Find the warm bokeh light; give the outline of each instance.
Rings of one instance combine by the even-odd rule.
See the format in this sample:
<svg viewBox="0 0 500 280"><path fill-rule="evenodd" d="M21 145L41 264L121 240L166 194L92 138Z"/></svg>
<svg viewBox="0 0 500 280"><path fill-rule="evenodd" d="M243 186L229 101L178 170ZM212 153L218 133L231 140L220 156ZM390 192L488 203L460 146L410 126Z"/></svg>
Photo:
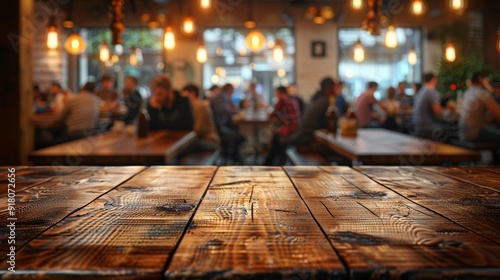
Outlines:
<svg viewBox="0 0 500 280"><path fill-rule="evenodd" d="M313 18L313 22L316 24L323 24L327 21L326 20L320 13L317 13Z"/></svg>
<svg viewBox="0 0 500 280"><path fill-rule="evenodd" d="M465 0L450 0L449 3L451 9L454 10L459 11L464 9L465 7Z"/></svg>
<svg viewBox="0 0 500 280"><path fill-rule="evenodd" d="M276 39L276 43L273 49L272 56L274 61L278 62L282 62L284 59L284 48L282 40L278 39L277 41Z"/></svg>
<svg viewBox="0 0 500 280"><path fill-rule="evenodd" d="M194 18L190 16L186 16L183 20L182 27L183 32L188 35L195 33L196 29L195 25Z"/></svg>
<svg viewBox="0 0 500 280"><path fill-rule="evenodd" d="M204 45L205 44L200 44L198 47L196 54L196 58L199 63L206 63L208 59L208 55L207 50Z"/></svg>
<svg viewBox="0 0 500 280"><path fill-rule="evenodd" d="M50 49L57 49L57 48L59 44L59 36L58 34L55 26L50 26L49 29L47 36L47 47Z"/></svg>
<svg viewBox="0 0 500 280"><path fill-rule="evenodd" d="M278 77L283 78L286 76L286 70L283 68L281 68L277 70L277 73Z"/></svg>
<svg viewBox="0 0 500 280"><path fill-rule="evenodd" d="M357 62L363 62L365 58L364 49L362 45L360 40L358 39L354 46L354 60Z"/></svg>
<svg viewBox="0 0 500 280"><path fill-rule="evenodd" d="M86 48L86 43L80 35L81 34L74 32L76 33L73 33L69 36L68 37L65 42L64 47L67 52L73 55L78 55L84 52Z"/></svg>
<svg viewBox="0 0 500 280"><path fill-rule="evenodd" d="M454 62L456 59L456 51L455 47L452 43L448 43L445 50L445 56L446 60L450 62Z"/></svg>
<svg viewBox="0 0 500 280"><path fill-rule="evenodd" d="M200 0L200 7L203 9L209 9L211 6L211 0Z"/></svg>
<svg viewBox="0 0 500 280"><path fill-rule="evenodd" d="M408 63L413 66L414 65L416 65L418 61L418 57L416 52L414 48L413 47L409 49L408 56Z"/></svg>
<svg viewBox="0 0 500 280"><path fill-rule="evenodd" d="M110 51L108 46L104 40L100 45L99 52L99 57L100 61L105 62L109 60L110 58Z"/></svg>
<svg viewBox="0 0 500 280"><path fill-rule="evenodd" d="M350 0L350 4L353 9L358 10L362 9L364 6L364 1L362 0Z"/></svg>
<svg viewBox="0 0 500 280"><path fill-rule="evenodd" d="M164 45L165 49L169 50L173 50L174 49L176 44L175 39L175 35L173 31L171 26L169 26L168 28L167 26L164 36Z"/></svg>
<svg viewBox="0 0 500 280"><path fill-rule="evenodd" d="M496 46L497 52L499 52L500 54L500 27L497 32L497 37Z"/></svg>
<svg viewBox="0 0 500 280"><path fill-rule="evenodd" d="M388 26L388 29L385 36L385 43L386 47L391 48L396 48L398 44L397 36L394 25L393 26L392 24Z"/></svg>
<svg viewBox="0 0 500 280"><path fill-rule="evenodd" d="M260 31L256 30L255 30L253 31L252 31L247 35L245 39L245 43L248 49L253 52L258 52L262 50L263 50L266 45L266 39L264 35Z"/></svg>
<svg viewBox="0 0 500 280"><path fill-rule="evenodd" d="M426 4L425 0L412 0L412 2L410 4L410 10L412 14L419 16L425 13L427 8L427 4Z"/></svg>
<svg viewBox="0 0 500 280"><path fill-rule="evenodd" d="M245 29L246 28L251 29L256 27L256 22L253 20L250 19L244 22Z"/></svg>

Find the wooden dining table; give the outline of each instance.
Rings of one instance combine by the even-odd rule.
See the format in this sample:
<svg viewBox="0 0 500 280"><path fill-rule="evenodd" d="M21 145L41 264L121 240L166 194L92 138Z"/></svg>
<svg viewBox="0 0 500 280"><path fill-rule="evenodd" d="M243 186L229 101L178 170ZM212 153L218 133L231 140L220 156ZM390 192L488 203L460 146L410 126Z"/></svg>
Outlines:
<svg viewBox="0 0 500 280"><path fill-rule="evenodd" d="M477 162L481 160L481 154L477 151L468 149L439 142L378 128L370 129L366 129L362 128L357 130L357 137L342 137L340 134L334 135L325 130L317 130L314 134L316 140L327 145L335 152L349 160L353 161L355 165L359 164L378 165L421 165L468 162Z"/></svg>
<svg viewBox="0 0 500 280"><path fill-rule="evenodd" d="M139 138L135 135L128 135L123 131L112 131L86 137L76 140L34 151L29 155L29 159L36 165L145 165L164 164L175 157L197 139L195 131L170 131L153 131L145 138Z"/></svg>
<svg viewBox="0 0 500 280"><path fill-rule="evenodd" d="M249 109L243 110L232 116L232 121L233 123L240 126L251 126L251 138L247 141L251 145L252 151L252 164L257 165L259 150L260 141L259 140L259 132L261 127L269 125L270 122L269 113L266 109L262 108L258 108L254 109Z"/></svg>
<svg viewBox="0 0 500 280"><path fill-rule="evenodd" d="M70 166L0 167L0 201L5 207L8 203L8 174L15 174L16 192L12 209L0 211L0 279L499 279L500 273L500 168L430 167L267 167L245 166L222 167L140 166L112 167ZM4 226L10 223L15 229ZM14 238L15 244L7 244Z"/></svg>

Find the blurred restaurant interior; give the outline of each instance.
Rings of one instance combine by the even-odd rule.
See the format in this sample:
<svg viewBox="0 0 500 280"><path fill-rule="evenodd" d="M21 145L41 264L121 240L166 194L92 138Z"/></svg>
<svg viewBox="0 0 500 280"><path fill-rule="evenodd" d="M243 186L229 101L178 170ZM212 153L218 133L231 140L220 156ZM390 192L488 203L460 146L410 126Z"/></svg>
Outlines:
<svg viewBox="0 0 500 280"><path fill-rule="evenodd" d="M426 279L500 279L500 0L3 0L1 12L0 60L5 65L0 68L0 199L0 279Z"/></svg>
<svg viewBox="0 0 500 280"><path fill-rule="evenodd" d="M167 75L172 90L185 97L185 86L195 86L198 99L213 110L210 114L218 130L215 148L221 152L209 162L216 164L263 164L274 140L279 141L278 157L281 164L291 162L283 159L283 149L297 146L308 158L323 151L310 149L310 140L303 149L292 134L327 128L324 120L308 123L312 117L306 115L306 108L328 91L322 82L334 80L339 129L346 125L383 128L433 141L483 151L481 160L476 163L495 164L496 153L492 138L463 137L460 118L464 97L474 74L481 73L488 81L491 91L500 92L500 21L497 16L500 6L499 1L454 1L361 0L217 1L129 0L125 1L61 0L40 1L22 0L5 3L3 19L2 56L7 67L3 67L2 92L3 131L8 133L2 140L2 164L34 164L34 151L63 144L84 136L122 130L134 135L137 131L137 116L153 94L151 86L156 76ZM433 73L438 79L435 89L444 112L431 118L444 124L439 132L421 133L415 119L415 103L418 89L425 85L425 73ZM69 119L80 121L83 113L63 112L68 100L77 95L87 83L101 99L98 121L91 132L72 134L77 128L68 126ZM279 132L269 126L269 114L280 99L275 92L282 85L300 106L295 127ZM229 105L244 121L230 121L234 135L224 135L225 124L220 122L220 112L213 105L213 98L225 85L232 85ZM368 112L356 104L358 97L368 91L368 82L377 82ZM324 162L344 164L345 156L336 162L336 150ZM487 116L489 125L499 127L494 111ZM252 123L251 119L260 114L261 123ZM347 114L359 123L346 123ZM254 98L259 100L259 104L249 103ZM499 101L499 93L491 93ZM250 106L255 109L244 115Z"/></svg>

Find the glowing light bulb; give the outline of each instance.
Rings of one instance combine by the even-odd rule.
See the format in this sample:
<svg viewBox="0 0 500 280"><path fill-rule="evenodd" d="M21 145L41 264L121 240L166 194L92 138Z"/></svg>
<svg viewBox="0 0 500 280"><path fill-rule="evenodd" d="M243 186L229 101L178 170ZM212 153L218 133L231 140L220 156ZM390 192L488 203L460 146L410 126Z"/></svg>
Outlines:
<svg viewBox="0 0 500 280"><path fill-rule="evenodd" d="M86 48L86 43L80 35L80 34L75 32L70 35L66 40L64 44L64 47L67 52L71 54L76 55L80 54L84 52Z"/></svg>
<svg viewBox="0 0 500 280"><path fill-rule="evenodd" d="M273 56L274 61L278 62L282 62L284 59L284 50L282 41L279 39L278 39L273 49L272 58Z"/></svg>
<svg viewBox="0 0 500 280"><path fill-rule="evenodd" d="M47 36L47 47L50 49L57 49L57 48L59 44L59 37L55 26L50 26L49 29Z"/></svg>
<svg viewBox="0 0 500 280"><path fill-rule="evenodd" d="M194 19L190 16L186 16L183 21L182 28L183 32L189 35L194 33L196 28L195 29L195 24Z"/></svg>
<svg viewBox="0 0 500 280"><path fill-rule="evenodd" d="M175 39L175 35L172 29L172 27L168 26L166 29L164 37L164 45L165 49L169 50L173 50L174 49L176 44Z"/></svg>
<svg viewBox="0 0 500 280"><path fill-rule="evenodd" d="M210 8L211 6L211 0L200 0L200 6L202 9L206 9L205 10Z"/></svg>
<svg viewBox="0 0 500 280"><path fill-rule="evenodd" d="M204 45L205 44L200 44L197 50L196 54L196 58L199 63L206 63L208 59L208 55L207 50Z"/></svg>
<svg viewBox="0 0 500 280"><path fill-rule="evenodd" d="M416 65L418 61L418 57L416 52L414 48L413 47L411 48L410 49L408 53L408 63L411 65Z"/></svg>
<svg viewBox="0 0 500 280"><path fill-rule="evenodd" d="M445 50L445 56L446 60L450 62L454 62L456 59L456 51L455 47L452 43L448 43Z"/></svg>
<svg viewBox="0 0 500 280"><path fill-rule="evenodd" d="M463 0L450 0L449 3L451 9L454 10L459 11L464 9L465 5L465 1Z"/></svg>
<svg viewBox="0 0 500 280"><path fill-rule="evenodd" d="M425 0L412 0L412 2L410 4L410 10L412 14L419 16L425 13L427 6Z"/></svg>
<svg viewBox="0 0 500 280"><path fill-rule="evenodd" d="M277 70L277 73L278 77L283 78L286 76L286 70L283 68L281 68Z"/></svg>
<svg viewBox="0 0 500 280"><path fill-rule="evenodd" d="M388 30L385 37L385 43L386 47L391 48L396 48L398 44L397 37L397 36L394 25L390 24L392 25L389 25Z"/></svg>
<svg viewBox="0 0 500 280"><path fill-rule="evenodd" d="M251 31L246 37L245 40L245 44L250 51L254 52L258 52L262 50L263 50L266 45L266 39L264 35L259 31L257 30L253 30L255 31Z"/></svg>
<svg viewBox="0 0 500 280"><path fill-rule="evenodd" d="M105 62L109 60L110 58L110 51L105 41L103 41L100 46L99 53L99 59L103 62Z"/></svg>
<svg viewBox="0 0 500 280"><path fill-rule="evenodd" d="M363 0L351 0L350 3L351 7L356 10L358 10L362 9L364 5Z"/></svg>
<svg viewBox="0 0 500 280"><path fill-rule="evenodd" d="M354 46L354 60L359 63L364 61L365 57L364 49L361 43L360 39L358 39L358 40Z"/></svg>

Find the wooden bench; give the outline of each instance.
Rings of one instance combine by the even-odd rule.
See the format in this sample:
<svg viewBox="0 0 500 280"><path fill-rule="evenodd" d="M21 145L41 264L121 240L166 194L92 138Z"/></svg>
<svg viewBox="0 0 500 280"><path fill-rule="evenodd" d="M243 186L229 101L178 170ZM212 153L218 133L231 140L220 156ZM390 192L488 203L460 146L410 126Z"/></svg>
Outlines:
<svg viewBox="0 0 500 280"><path fill-rule="evenodd" d="M330 163L324 158L320 155L313 152L298 151L295 147L291 147L287 149L286 153L289 160L294 166L313 166L330 165Z"/></svg>

